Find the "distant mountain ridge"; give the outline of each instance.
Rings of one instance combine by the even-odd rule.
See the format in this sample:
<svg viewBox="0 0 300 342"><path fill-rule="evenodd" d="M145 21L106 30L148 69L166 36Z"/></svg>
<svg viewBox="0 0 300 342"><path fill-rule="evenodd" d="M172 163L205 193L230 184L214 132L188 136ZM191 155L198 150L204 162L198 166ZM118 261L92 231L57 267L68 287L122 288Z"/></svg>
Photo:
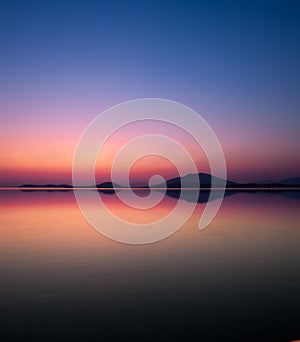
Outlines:
<svg viewBox="0 0 300 342"><path fill-rule="evenodd" d="M183 182L185 188L192 188L197 187L198 183L200 187L207 188L211 188L212 184L212 183L216 185L216 187L220 187L220 186L225 184L226 187L236 186L239 184L238 183L227 180L227 181L223 179L204 173L200 173L196 174L188 174L183 177L177 177L166 181L167 188L181 188ZM157 187L164 186L162 185L163 184L155 186Z"/></svg>
<svg viewBox="0 0 300 342"><path fill-rule="evenodd" d="M293 177L295 178L290 178L284 179L279 182L280 184L289 185L298 185L299 187L300 183L300 177Z"/></svg>
<svg viewBox="0 0 300 342"><path fill-rule="evenodd" d="M240 183L222 179L205 173L201 173L197 174L188 174L182 177L177 177L167 180L165 184L159 184L152 187L158 189L167 186L168 190L170 188L180 189L183 182L186 188L194 188L197 183L197 177L201 188L211 188L213 182L217 187L221 184L225 184L227 188L268 188L295 187L300 187L300 177L288 178L277 182L259 183L254 182L248 183ZM43 185L29 184L24 184L19 186L19 188L54 188L71 189L74 187L69 184L47 184ZM123 186L109 181L101 183L95 185L97 189L105 189L122 188L127 189ZM95 188L92 186L82 186L82 188ZM137 188L149 188L148 186L142 187L137 185Z"/></svg>
<svg viewBox="0 0 300 342"><path fill-rule="evenodd" d="M73 186L72 185L66 184L47 184L43 185L29 184L22 184L24 185L20 185L19 188L71 188L72 190Z"/></svg>
<svg viewBox="0 0 300 342"><path fill-rule="evenodd" d="M219 187L221 185L226 184L226 188L263 188L300 187L300 177L286 179L278 182L256 183L257 182L240 183L228 180L228 178L226 181L220 178L204 173L197 174L189 174L183 177L177 177L166 181L167 188L181 188L181 184L184 183L186 188L193 188L197 182L197 176L199 182L200 188L212 188L212 179L215 187ZM164 186L162 184L154 187Z"/></svg>

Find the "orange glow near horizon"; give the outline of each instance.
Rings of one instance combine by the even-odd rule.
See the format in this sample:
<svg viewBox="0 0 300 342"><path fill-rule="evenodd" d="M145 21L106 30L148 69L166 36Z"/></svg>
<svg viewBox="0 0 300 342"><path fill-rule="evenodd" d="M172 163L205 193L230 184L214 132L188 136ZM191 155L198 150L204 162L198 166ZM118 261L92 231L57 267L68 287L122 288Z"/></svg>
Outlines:
<svg viewBox="0 0 300 342"><path fill-rule="evenodd" d="M5 143L10 149L3 149L0 162L1 180L2 184L6 185L17 185L25 183L34 183L38 184L55 182L64 183L71 183L73 155L75 151L80 135L74 136L69 132L64 133L64 137L38 131L29 137L23 140L19 138L12 141L7 135L5 138ZM95 167L96 173L96 177L100 182L110 180L112 163L119 150L131 139L139 136L143 134L161 134L172 138L180 143L189 151L201 170L205 169L206 158L203 152L196 142L187 134L177 127L159 122L151 123L140 122L132 125L125 126L113 134L107 141L99 152ZM151 163L149 158L145 158L141 161L139 161L132 172L139 181L147 180L150 175L163 173L166 177L174 174L173 168L168 169L171 164L160 160L159 163L152 161ZM119 172L124 173L128 171L121 168ZM130 159L130 150L126 155ZM83 164L83 175L85 166ZM158 145L155 149L159 149Z"/></svg>
<svg viewBox="0 0 300 342"><path fill-rule="evenodd" d="M76 127L66 131L61 129L57 131L44 130L24 131L19 135L15 132L10 135L6 131L2 136L1 144L2 144L0 164L0 186L16 186L26 183L42 184L49 183L72 183L72 168L73 156L81 133L84 127ZM250 147L245 146L245 141L241 147L241 141L231 137L229 139L220 141L224 151L225 158L227 163L228 179L235 181L244 181L287 178L290 174L297 176L297 165L290 163L291 155L296 155L298 146L296 145L286 153L284 145L276 145L276 153L270 154L268 146L262 149L255 140ZM96 181L101 182L111 180L111 168L113 160L117 153L129 140L144 134L160 134L172 138L188 150L196 164L199 172L210 172L206 156L200 146L187 134L177 127L159 122L140 122L122 128L110 137L99 152L95 167ZM177 172L170 163L156 157L146 157L134 164L130 173L137 183L146 183L152 175L159 174L166 178L176 177ZM119 173L124 175L127 171L120 167ZM131 158L130 150L126 157ZM157 150L160 146L154 146ZM186 173L190 173L187 168Z"/></svg>
<svg viewBox="0 0 300 342"><path fill-rule="evenodd" d="M149 121L150 122L140 122L122 127L109 138L99 152L95 167L97 183L102 181L111 179L111 171L114 159L119 151L132 139L145 135L156 134L166 136L176 141L186 149L193 159L199 172L209 172L209 168L206 156L201 147L191 136L179 128L165 123ZM155 155L155 151L159 151L164 150L164 146L159 146L154 139L153 146L154 155L146 155L138 160L131 159L135 152L139 150L143 152L143 146L134 146L127 149L125 158L133 163L130 171L126 169L122 164L119 167L118 172L123 176L129 171L131 181L141 183L147 183L151 176L158 174L166 178L166 179L178 176L177 165L174 165L171 160ZM190 170L186 168L186 174ZM176 153L176 149L171 152Z"/></svg>

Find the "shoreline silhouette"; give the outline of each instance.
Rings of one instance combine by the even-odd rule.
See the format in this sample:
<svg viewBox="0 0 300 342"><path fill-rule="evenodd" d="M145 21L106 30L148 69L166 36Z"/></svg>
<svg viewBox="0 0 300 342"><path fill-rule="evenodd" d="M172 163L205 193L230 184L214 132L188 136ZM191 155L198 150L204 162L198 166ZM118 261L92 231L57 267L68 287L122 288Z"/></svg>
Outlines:
<svg viewBox="0 0 300 342"><path fill-rule="evenodd" d="M227 197L239 193L256 193L261 192L277 193L292 198L300 198L300 177L296 178L288 178L278 182L250 183L240 183L218 178L206 173L200 173L198 174L188 174L183 177L178 177L169 179L163 184L158 184L154 186L135 186L127 187L108 181L100 183L95 186L86 186L75 187L69 184L56 184L48 183L43 185L33 184L23 184L17 187L0 188L0 190L18 190L25 192L43 191L47 192L62 191L62 192L82 190L97 191L106 194L114 194L119 191L149 192L150 191L165 191L167 196L188 201L194 201L195 197L193 192L198 191L197 203L205 203L209 201L223 196ZM195 187L195 182L197 185L197 177L200 187ZM183 182L185 187L182 186L182 179L185 178ZM222 184L226 186L221 187Z"/></svg>
<svg viewBox="0 0 300 342"><path fill-rule="evenodd" d="M175 190L201 190L205 191L216 190L272 190L280 189L287 190L300 189L300 177L293 178L289 178L276 182L254 182L240 183L229 180L225 180L205 173L200 173L198 174L188 174L182 177L178 177L167 180L165 184L158 184L150 187L148 186L132 186L128 187L108 181L100 183L95 186L91 185L87 185L76 187L69 184L54 184L50 183L42 185L34 184L23 184L17 187L12 187L18 189L65 189L69 190L78 189L89 189L93 190L97 189L106 190L124 190L128 189L137 190ZM195 186L198 177L199 187ZM186 185L182 187L182 181ZM215 183L215 187L211 185ZM226 186L219 186L224 184Z"/></svg>

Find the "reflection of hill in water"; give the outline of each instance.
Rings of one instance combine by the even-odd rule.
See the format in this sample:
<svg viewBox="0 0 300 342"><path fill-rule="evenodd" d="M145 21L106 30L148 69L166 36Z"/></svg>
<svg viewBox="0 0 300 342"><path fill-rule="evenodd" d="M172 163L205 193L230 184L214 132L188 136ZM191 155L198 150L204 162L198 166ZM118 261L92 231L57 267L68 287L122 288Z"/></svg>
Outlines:
<svg viewBox="0 0 300 342"><path fill-rule="evenodd" d="M216 199L222 197L224 191L212 189L211 191L207 189L198 191L199 190L171 189L168 190L166 190L166 195L173 198L180 199L184 200L188 202L195 202L195 198L197 198L196 192L199 192L198 196L197 203L206 203ZM261 194L280 195L292 199L300 199L300 192L298 189L280 190L281 189L274 190L266 188L264 189L241 189L235 190L236 189L225 190L224 197L225 197L240 193L256 194L260 193ZM46 192L50 193L57 192L68 192L75 190L71 188L62 188L57 186L53 188L47 188L35 186L31 188L18 188L22 192ZM107 194L112 195L119 191L128 191L124 188L113 189L113 188L94 189L90 188L86 191L96 191ZM151 190L158 191L163 191L157 188ZM144 189L148 192L150 189Z"/></svg>
<svg viewBox="0 0 300 342"><path fill-rule="evenodd" d="M240 193L257 194L266 194L275 195L273 194L284 196L293 199L300 199L300 191L296 190L288 190L290 191L282 190L239 190L226 190L224 194L224 198L225 197L233 195ZM188 202L194 202L195 192L199 192L196 190L167 190L165 195L175 198L184 200ZM222 197L223 192L219 190L200 190L198 196L197 203L206 203L216 199ZM209 196L211 191L211 197ZM182 196L181 194L182 191Z"/></svg>
<svg viewBox="0 0 300 342"><path fill-rule="evenodd" d="M167 190L165 195L175 198L179 199L180 198L188 202L195 202L194 199L197 195L194 193L198 192L198 199L197 202L200 203L207 203L210 199L210 201L214 200L223 196L223 191L217 190L200 190L202 191L194 190ZM228 196L237 193L237 191L225 191L224 196ZM210 194L211 192L211 196L210 198Z"/></svg>
<svg viewBox="0 0 300 342"><path fill-rule="evenodd" d="M279 193L283 196L285 196L289 198L296 199L300 199L300 191L282 191Z"/></svg>

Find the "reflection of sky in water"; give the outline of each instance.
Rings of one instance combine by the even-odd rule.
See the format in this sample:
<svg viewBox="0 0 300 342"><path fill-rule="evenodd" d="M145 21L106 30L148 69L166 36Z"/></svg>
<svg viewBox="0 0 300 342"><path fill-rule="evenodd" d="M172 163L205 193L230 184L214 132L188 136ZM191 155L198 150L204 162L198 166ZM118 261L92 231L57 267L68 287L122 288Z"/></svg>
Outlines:
<svg viewBox="0 0 300 342"><path fill-rule="evenodd" d="M72 333L81 334L99 329L106 333L110 333L115 325L143 334L152 329L181 329L189 331L197 330L200 336L228 337L231 333L237 336L265 336L289 340L296 339L299 325L300 288L299 227L299 200L276 194L238 194L226 197L216 218L206 230L198 231L197 225L205 204L198 203L192 217L177 233L158 243L142 246L125 245L107 239L90 227L81 215L72 192L27 192L3 191L0 195L0 214L1 228L0 232L1 300L1 317L8 325L19 324L19 329L11 334L19 334L30 331L33 335L48 328L47 319L51 320L53 331L59 328L62 335L67 334L67 326L76 323ZM166 215L176 204L176 199L168 196L155 208L138 215L136 211L120 204L113 195L101 194L107 206L122 217L143 222ZM166 325L161 326L161 319Z"/></svg>

